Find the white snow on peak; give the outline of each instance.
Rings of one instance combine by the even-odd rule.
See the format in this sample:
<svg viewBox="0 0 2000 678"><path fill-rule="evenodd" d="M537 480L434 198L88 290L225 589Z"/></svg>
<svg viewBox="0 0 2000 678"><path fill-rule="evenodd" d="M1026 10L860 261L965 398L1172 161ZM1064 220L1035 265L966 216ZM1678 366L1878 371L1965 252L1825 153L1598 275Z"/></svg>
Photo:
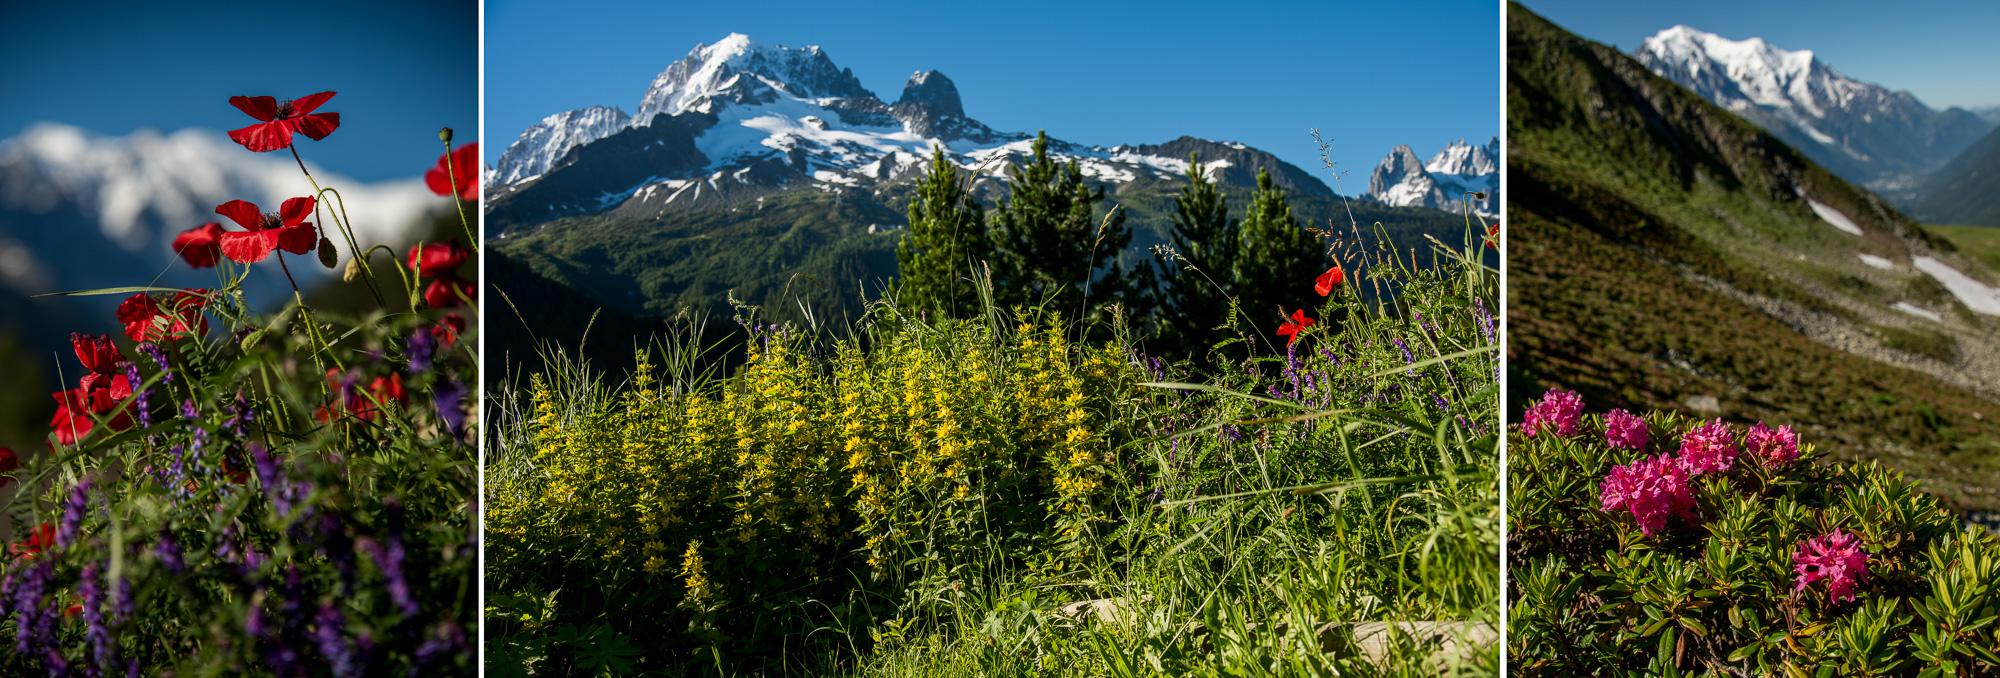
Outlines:
<svg viewBox="0 0 2000 678"><path fill-rule="evenodd" d="M69 125L39 121L0 146L0 208L39 214L72 202L87 217L97 220L105 238L132 253L155 248L163 257L170 256L171 239L181 232L206 222L222 222L230 231L238 228L213 212L217 205L241 198L273 212L285 199L313 195L313 186L287 154L250 153L217 131L189 128L164 135L148 129L120 137L98 136ZM400 242L417 225L425 212L450 203L430 192L419 177L371 183L358 182L307 163L319 185L339 188L358 241L363 247ZM348 249L344 238L332 237L344 260ZM295 268L330 274L318 265Z"/></svg>
<svg viewBox="0 0 2000 678"><path fill-rule="evenodd" d="M1989 287L1931 256L1913 257L1912 263L1919 270L1929 275L1942 284L1969 309L1978 313L2000 316L2000 289Z"/></svg>
<svg viewBox="0 0 2000 678"><path fill-rule="evenodd" d="M652 81L630 124L637 126L648 125L659 114L674 115L689 111L715 112L715 100L753 93L762 87L785 96L803 98L852 95L860 92L860 85L851 74L838 70L818 45L799 48L766 45L740 33L732 33L713 45L699 45L682 60L671 65Z"/></svg>
<svg viewBox="0 0 2000 678"><path fill-rule="evenodd" d="M1488 144L1481 146L1474 146L1461 139L1449 145L1431 158L1425 165L1425 171L1436 174L1471 175L1485 175L1497 172L1498 139L1496 135Z"/></svg>
<svg viewBox="0 0 2000 678"><path fill-rule="evenodd" d="M1485 192L1484 200L1472 200L1474 212L1487 216L1496 215L1498 206L1498 182L1497 159L1499 142L1496 135L1487 145L1473 146L1462 139L1447 146L1426 163L1420 163L1414 152L1406 145L1395 148L1371 174L1366 198L1394 206L1422 206L1456 212L1461 209L1461 201L1468 193Z"/></svg>
<svg viewBox="0 0 2000 678"><path fill-rule="evenodd" d="M1860 261L1865 264L1875 268L1887 270L1893 268L1893 263L1887 258L1869 254L1862 253L1857 255Z"/></svg>
<svg viewBox="0 0 2000 678"><path fill-rule="evenodd" d="M610 135L626 126L632 120L621 109L593 106L549 116L523 132L517 140L508 146L494 166L484 174L484 185L491 186L522 182L543 174L570 149Z"/></svg>

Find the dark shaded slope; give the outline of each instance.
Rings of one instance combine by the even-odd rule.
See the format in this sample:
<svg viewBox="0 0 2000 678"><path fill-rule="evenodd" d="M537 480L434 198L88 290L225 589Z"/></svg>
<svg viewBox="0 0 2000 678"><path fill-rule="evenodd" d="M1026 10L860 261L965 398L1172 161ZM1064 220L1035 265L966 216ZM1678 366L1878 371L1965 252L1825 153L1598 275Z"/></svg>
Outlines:
<svg viewBox="0 0 2000 678"><path fill-rule="evenodd" d="M1937 172L1924 186L1922 196L1910 206L1910 214L1929 223L2000 227L2000 127L1995 130Z"/></svg>

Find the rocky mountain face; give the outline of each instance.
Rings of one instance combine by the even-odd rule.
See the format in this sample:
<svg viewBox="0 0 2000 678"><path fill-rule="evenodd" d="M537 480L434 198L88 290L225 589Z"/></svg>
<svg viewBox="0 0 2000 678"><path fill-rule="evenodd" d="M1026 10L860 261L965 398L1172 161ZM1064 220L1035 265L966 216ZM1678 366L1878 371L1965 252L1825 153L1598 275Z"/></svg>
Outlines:
<svg viewBox="0 0 2000 678"><path fill-rule="evenodd" d="M1757 38L1733 40L1685 26L1674 26L1644 40L1632 56L1651 71L1764 128L1835 173L1895 200L1910 198L1923 178L1993 129L1994 121L1958 107L1936 112L1909 93L1851 79L1816 58L1811 50L1783 50Z"/></svg>
<svg viewBox="0 0 2000 678"><path fill-rule="evenodd" d="M968 116L957 87L943 72L921 70L910 77L896 103L884 103L819 49L764 45L737 33L713 45L700 45L653 80L631 119L621 122L616 109L596 107L548 117L510 146L487 177L489 224L507 228L575 215L604 214L626 218L656 218L678 211L725 206L779 192L799 190L879 192L928 170L932 146L944 147L949 162L984 173L984 182L1004 181L1007 161L1030 155L1031 135L996 131ZM1297 195L1332 196L1333 192L1313 175L1264 152L1241 144L1185 138L1157 145L1090 147L1052 139L1051 151L1059 160L1076 161L1088 178L1109 185L1184 178L1189 152L1198 152L1217 180L1240 187L1252 186L1258 168L1270 169L1278 185Z"/></svg>
<svg viewBox="0 0 2000 678"><path fill-rule="evenodd" d="M1508 219L1510 402L1527 403L1553 387L1577 390L1594 409L1673 409L1739 424L1788 425L1810 437L1836 461L1874 461L1904 472L1947 505L1963 509L2000 509L1992 492L2000 472L1965 464L1973 439L2000 440L2000 269L1987 265L1788 143L1785 131L1762 126L1654 71L1643 60L1569 33L1514 2L1508 9ZM1809 100L1832 118L1831 81L1805 88L1777 87L1801 110Z"/></svg>
<svg viewBox="0 0 2000 678"><path fill-rule="evenodd" d="M1435 154L1428 162L1422 162L1408 145L1397 146L1371 174L1365 198L1393 206L1418 206L1453 211L1460 210L1460 201L1468 192L1484 192L1484 198L1473 200L1473 208L1479 214L1490 217L1497 215L1499 206L1498 136L1484 145L1474 146L1461 139Z"/></svg>

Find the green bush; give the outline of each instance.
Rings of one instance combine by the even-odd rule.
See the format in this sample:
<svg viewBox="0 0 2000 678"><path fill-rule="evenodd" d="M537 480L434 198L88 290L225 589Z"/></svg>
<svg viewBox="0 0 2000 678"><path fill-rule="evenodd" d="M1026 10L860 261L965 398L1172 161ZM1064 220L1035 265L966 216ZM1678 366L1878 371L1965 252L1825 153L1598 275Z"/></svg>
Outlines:
<svg viewBox="0 0 2000 678"><path fill-rule="evenodd" d="M1797 461L1761 463L1753 433L1729 426L1726 446L1745 449L1726 469L1685 478L1687 505L1675 508L1649 536L1626 505L1604 508L1621 496L1607 480L1617 466L1638 469L1644 459L1686 475L1684 463L1726 445L1720 435L1703 440L1690 432L1723 430L1725 423L1692 421L1670 411L1644 417L1648 443L1637 449L1612 444L1606 423L1624 413L1582 416L1569 436L1539 422L1554 404L1574 395L1551 391L1510 438L1509 664L1523 676L1618 675L1960 676L1991 675L2000 665L1994 617L2000 613L2000 544L1986 532L1967 528L1912 483L1875 465L1813 464L1820 457L1810 444L1799 444ZM1828 579L1807 578L1811 539L1850 534L1866 557L1865 575L1852 566ZM1855 582L1851 599L1826 582L1848 578ZM1657 487L1682 488L1669 472Z"/></svg>

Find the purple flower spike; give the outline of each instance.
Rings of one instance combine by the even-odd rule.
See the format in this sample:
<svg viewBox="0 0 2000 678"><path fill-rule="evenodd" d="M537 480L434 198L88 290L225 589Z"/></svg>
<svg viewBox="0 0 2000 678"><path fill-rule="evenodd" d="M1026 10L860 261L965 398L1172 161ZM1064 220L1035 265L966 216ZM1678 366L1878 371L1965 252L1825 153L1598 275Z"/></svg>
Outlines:
<svg viewBox="0 0 2000 678"><path fill-rule="evenodd" d="M465 443L467 414L465 406L466 389L454 379L446 378L441 380L433 387L434 401L437 411L454 440Z"/></svg>
<svg viewBox="0 0 2000 678"><path fill-rule="evenodd" d="M1610 447L1639 451L1645 448L1649 439L1649 428L1643 419L1623 409L1616 409L1607 414L1604 419L1606 431L1607 443Z"/></svg>
<svg viewBox="0 0 2000 678"><path fill-rule="evenodd" d="M1540 401L1527 410L1521 431L1525 437L1532 438L1544 428L1552 428L1555 435L1566 438L1575 435L1584 407L1581 397L1573 391L1561 391L1551 388Z"/></svg>
<svg viewBox="0 0 2000 678"><path fill-rule="evenodd" d="M65 510L60 523L56 537L56 546L65 548L74 542L86 513L89 487L89 480L85 479L77 483L65 504Z"/></svg>
<svg viewBox="0 0 2000 678"><path fill-rule="evenodd" d="M435 352L437 340L428 328L418 328L407 340L405 353L408 363L408 369L413 374L420 374L430 369Z"/></svg>

